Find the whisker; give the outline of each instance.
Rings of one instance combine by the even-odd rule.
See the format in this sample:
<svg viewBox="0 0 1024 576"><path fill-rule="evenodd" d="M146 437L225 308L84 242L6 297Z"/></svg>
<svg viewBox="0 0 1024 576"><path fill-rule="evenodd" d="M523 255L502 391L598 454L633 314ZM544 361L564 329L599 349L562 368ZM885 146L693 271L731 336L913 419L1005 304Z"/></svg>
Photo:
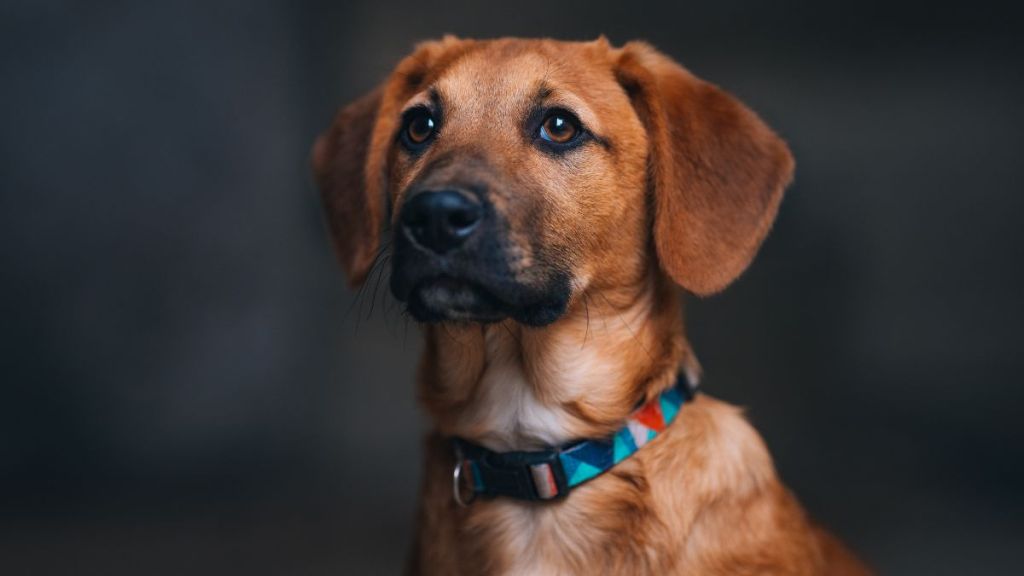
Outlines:
<svg viewBox="0 0 1024 576"><path fill-rule="evenodd" d="M373 293L371 300L370 309L367 318L372 316L376 303L379 288L384 271L388 267L385 265L377 266L377 273ZM382 264L386 263L389 260L389 256L381 260Z"/></svg>
<svg viewBox="0 0 1024 576"><path fill-rule="evenodd" d="M606 304L613 310L614 310L616 315L623 324L633 339L637 344L647 355L652 362L655 362L654 356L651 353L643 344L629 325L622 316L621 312L617 309L608 301L607 297L600 293L598 293L605 301Z"/></svg>
<svg viewBox="0 0 1024 576"><path fill-rule="evenodd" d="M521 347L522 343L521 339L514 333L512 331L509 327L506 322L503 321L499 323L508 333Z"/></svg>
<svg viewBox="0 0 1024 576"><path fill-rule="evenodd" d="M362 316L362 310L368 282L364 281L359 287L355 297L350 304L343 317L343 322L347 321L353 310L356 310L356 319L354 332L358 333L361 324ZM374 274L375 271L379 271L382 264L390 258L389 250L390 246L390 242L385 242L378 251L373 260L367 275L367 279Z"/></svg>
<svg viewBox="0 0 1024 576"><path fill-rule="evenodd" d="M590 326L589 299L589 296L585 291L582 296L585 309L586 317L586 327L583 342L581 345L581 350L585 345L589 336Z"/></svg>
<svg viewBox="0 0 1024 576"><path fill-rule="evenodd" d="M458 339L453 336L449 329L449 324L446 322L440 322L440 325L445 332L448 338L452 341L457 343L461 345Z"/></svg>

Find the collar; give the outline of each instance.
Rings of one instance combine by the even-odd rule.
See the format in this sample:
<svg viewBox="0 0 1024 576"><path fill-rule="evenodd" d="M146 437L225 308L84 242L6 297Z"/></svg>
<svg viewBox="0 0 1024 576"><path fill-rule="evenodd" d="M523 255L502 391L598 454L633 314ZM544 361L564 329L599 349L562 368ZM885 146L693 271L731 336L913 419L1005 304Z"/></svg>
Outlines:
<svg viewBox="0 0 1024 576"><path fill-rule="evenodd" d="M602 474L633 454L663 431L676 417L683 403L692 399L697 390L691 386L684 375L680 375L675 385L639 408L630 415L622 428L608 438L575 441L561 446L537 451L496 452L459 438L453 438L456 460L453 472L453 494L457 503L466 506L480 495L487 497L501 496L528 501L539 501L563 498L574 488Z"/></svg>

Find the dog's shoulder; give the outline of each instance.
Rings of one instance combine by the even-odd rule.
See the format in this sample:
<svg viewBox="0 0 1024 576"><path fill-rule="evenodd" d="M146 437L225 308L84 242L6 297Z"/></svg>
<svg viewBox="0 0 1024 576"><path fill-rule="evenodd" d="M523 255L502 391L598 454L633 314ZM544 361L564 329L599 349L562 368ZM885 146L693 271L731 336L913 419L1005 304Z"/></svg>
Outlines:
<svg viewBox="0 0 1024 576"><path fill-rule="evenodd" d="M725 488L735 494L743 494L761 489L775 480L776 476L771 456L762 438L746 418L741 408L700 393L693 401L684 405L677 419L664 436L664 443L652 445L650 459L652 468L669 467L676 473L658 477L668 480L674 478L688 486L688 492L721 494Z"/></svg>
<svg viewBox="0 0 1024 576"><path fill-rule="evenodd" d="M649 482L653 506L675 541L685 544L679 552L680 565L701 566L701 574L745 574L753 567L764 574L819 574L824 567L823 551L806 514L779 480L770 454L762 438L745 417L742 409L705 395L700 395L683 408L661 442L652 442L643 464Z"/></svg>

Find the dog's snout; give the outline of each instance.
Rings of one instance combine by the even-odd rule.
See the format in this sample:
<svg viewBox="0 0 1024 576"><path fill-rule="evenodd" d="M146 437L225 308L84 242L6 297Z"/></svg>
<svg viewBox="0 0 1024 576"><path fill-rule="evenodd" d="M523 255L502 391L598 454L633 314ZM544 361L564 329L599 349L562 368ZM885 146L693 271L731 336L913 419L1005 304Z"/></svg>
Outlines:
<svg viewBox="0 0 1024 576"><path fill-rule="evenodd" d="M482 208L478 202L455 190L420 192L410 199L402 209L401 216L401 224L414 241L425 249L441 255L463 244L475 231L482 217Z"/></svg>

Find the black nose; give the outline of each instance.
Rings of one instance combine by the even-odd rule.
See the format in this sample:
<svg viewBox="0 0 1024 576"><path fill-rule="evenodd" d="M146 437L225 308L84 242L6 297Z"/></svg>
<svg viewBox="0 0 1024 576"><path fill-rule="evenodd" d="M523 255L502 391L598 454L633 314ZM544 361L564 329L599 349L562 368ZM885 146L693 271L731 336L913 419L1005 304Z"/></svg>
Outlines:
<svg viewBox="0 0 1024 576"><path fill-rule="evenodd" d="M479 204L465 195L453 190L419 192L405 204L401 213L401 224L417 243L424 248L438 254L442 254L459 246L470 236L477 227L483 213Z"/></svg>

